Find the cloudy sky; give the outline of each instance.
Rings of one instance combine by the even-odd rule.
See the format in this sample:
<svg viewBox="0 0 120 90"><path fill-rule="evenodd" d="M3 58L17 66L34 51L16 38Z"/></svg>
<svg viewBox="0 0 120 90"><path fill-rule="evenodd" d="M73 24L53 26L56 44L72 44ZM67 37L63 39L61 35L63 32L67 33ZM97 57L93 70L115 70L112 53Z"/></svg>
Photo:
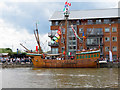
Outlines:
<svg viewBox="0 0 120 90"><path fill-rule="evenodd" d="M35 40L35 38L33 34L33 30L35 29L35 23L38 22L39 22L38 29L39 29L40 37L41 44L44 51L50 50L50 48L48 45L48 41L50 41L50 39L48 36L48 32L50 32L50 26L49 19L55 11L61 11L63 10L65 1L68 1L66 0L49 0L49 3L48 0L0 0L0 48L8 48L6 47L13 49L13 51L16 51L17 48L23 51L25 49L21 47L20 44L21 43L27 47L31 50L35 50L35 47L37 44ZM118 7L118 1L120 0L105 0L107 1L101 0L67 0L73 5L68 9L73 10L86 10L97 9L116 8Z"/></svg>

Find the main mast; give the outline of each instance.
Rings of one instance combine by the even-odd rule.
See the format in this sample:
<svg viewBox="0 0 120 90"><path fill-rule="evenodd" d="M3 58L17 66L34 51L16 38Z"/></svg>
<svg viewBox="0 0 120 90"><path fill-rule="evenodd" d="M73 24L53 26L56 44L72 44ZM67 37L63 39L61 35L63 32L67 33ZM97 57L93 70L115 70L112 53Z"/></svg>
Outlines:
<svg viewBox="0 0 120 90"><path fill-rule="evenodd" d="M69 17L68 6L71 6L71 3L65 2L64 14L65 20L65 53L64 58L67 59L68 59L67 54L68 53L67 46L67 27L68 29L67 25L68 17Z"/></svg>

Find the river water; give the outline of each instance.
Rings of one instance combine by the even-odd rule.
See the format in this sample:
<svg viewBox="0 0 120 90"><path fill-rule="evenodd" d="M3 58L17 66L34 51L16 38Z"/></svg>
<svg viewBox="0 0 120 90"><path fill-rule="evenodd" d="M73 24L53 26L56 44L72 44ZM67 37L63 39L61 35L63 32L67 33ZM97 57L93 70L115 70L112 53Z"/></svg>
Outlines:
<svg viewBox="0 0 120 90"><path fill-rule="evenodd" d="M4 68L6 69L2 69L0 73L2 73L2 88L107 88L109 87L113 88L117 88L118 86L118 68L56 68L58 69L52 68L38 68L40 69L34 68Z"/></svg>

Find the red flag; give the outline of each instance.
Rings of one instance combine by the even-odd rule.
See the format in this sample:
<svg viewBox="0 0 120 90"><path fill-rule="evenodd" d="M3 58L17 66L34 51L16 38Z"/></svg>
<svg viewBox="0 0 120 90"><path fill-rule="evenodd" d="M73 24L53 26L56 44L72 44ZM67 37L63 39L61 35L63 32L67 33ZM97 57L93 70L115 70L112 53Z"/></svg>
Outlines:
<svg viewBox="0 0 120 90"><path fill-rule="evenodd" d="M36 50L38 53L38 46L36 46Z"/></svg>
<svg viewBox="0 0 120 90"><path fill-rule="evenodd" d="M65 55L65 51L63 51L64 56Z"/></svg>
<svg viewBox="0 0 120 90"><path fill-rule="evenodd" d="M67 2L65 2L65 5L67 5Z"/></svg>
<svg viewBox="0 0 120 90"><path fill-rule="evenodd" d="M60 36L61 34L61 29L59 28L57 32Z"/></svg>
<svg viewBox="0 0 120 90"><path fill-rule="evenodd" d="M68 3L69 6L71 6L71 3Z"/></svg>

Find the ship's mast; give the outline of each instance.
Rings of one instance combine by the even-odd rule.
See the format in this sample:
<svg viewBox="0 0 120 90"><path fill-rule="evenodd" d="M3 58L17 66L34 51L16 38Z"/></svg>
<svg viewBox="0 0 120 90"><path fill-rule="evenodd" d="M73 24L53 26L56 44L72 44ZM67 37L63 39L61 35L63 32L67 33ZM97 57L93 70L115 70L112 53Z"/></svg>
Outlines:
<svg viewBox="0 0 120 90"><path fill-rule="evenodd" d="M67 54L68 53L67 48L67 30L68 26L67 28L67 22L69 15L68 11L67 9L65 13L64 11L65 23L65 54L64 58L67 59L68 59ZM69 5L65 6L68 7L68 6Z"/></svg>
<svg viewBox="0 0 120 90"><path fill-rule="evenodd" d="M42 52L42 50L40 44L39 35L37 26L37 22L36 24L36 30L34 30L34 34L38 45L39 47L39 54L43 53Z"/></svg>

